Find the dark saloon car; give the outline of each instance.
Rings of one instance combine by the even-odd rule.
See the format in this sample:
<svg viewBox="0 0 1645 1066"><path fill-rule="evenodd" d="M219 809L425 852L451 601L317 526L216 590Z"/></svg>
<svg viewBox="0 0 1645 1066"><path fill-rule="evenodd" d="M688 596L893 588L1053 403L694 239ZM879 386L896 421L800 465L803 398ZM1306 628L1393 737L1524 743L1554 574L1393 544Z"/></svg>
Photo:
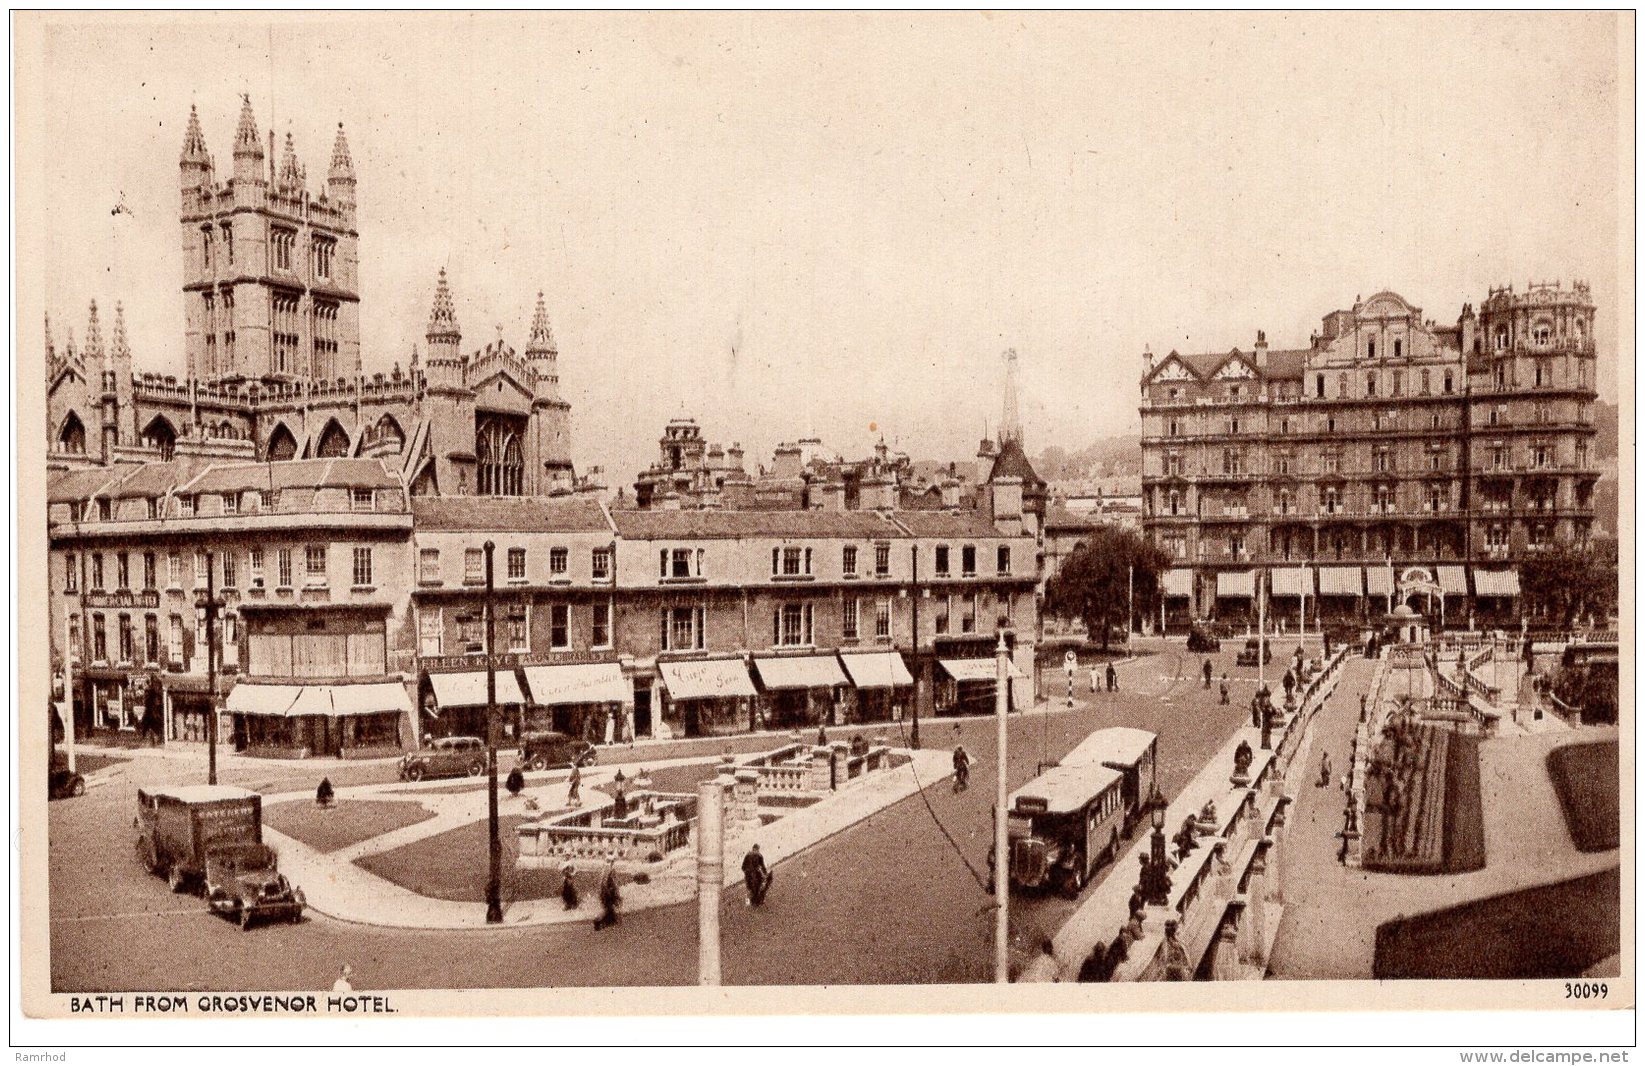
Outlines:
<svg viewBox="0 0 1645 1066"><path fill-rule="evenodd" d="M68 768L66 757L54 751L49 772L49 799L76 797L84 794L86 786L83 776Z"/></svg>
<svg viewBox="0 0 1645 1066"><path fill-rule="evenodd" d="M480 776L487 769L487 752L481 739L474 737L454 736L437 739L420 749L402 756L398 773L402 780L417 781L428 778L464 776Z"/></svg>
<svg viewBox="0 0 1645 1066"><path fill-rule="evenodd" d="M537 771L552 768L568 768L573 765L586 766L594 764L597 760L597 752L591 743L558 732L545 731L524 733L521 738L520 765L530 770Z"/></svg>
<svg viewBox="0 0 1645 1066"><path fill-rule="evenodd" d="M1191 652L1212 652L1220 649L1220 640L1202 627L1196 626L1191 629L1187 642L1187 650Z"/></svg>

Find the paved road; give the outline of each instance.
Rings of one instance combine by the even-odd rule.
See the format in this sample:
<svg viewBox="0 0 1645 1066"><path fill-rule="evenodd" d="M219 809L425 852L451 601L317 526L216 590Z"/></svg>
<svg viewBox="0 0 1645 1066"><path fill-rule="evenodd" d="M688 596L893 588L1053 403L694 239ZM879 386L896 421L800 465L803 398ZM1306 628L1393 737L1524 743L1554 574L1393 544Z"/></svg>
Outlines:
<svg viewBox="0 0 1645 1066"><path fill-rule="evenodd" d="M258 927L247 933L205 911L199 899L169 894L163 881L144 875L133 857L131 824L137 780L188 770L187 761L135 760L117 782L50 806L51 969L55 991L304 989L329 987L342 961L355 966L355 988L536 987L563 985L685 985L695 983L695 910L686 905L627 915L617 928L596 933L587 925L448 932L385 930L314 917L297 924ZM928 748L963 742L974 759L973 788L956 796L945 782L890 808L776 868L776 885L764 909L749 909L733 890L723 910L724 977L728 983L778 984L980 982L991 979L992 900L979 883L990 839L995 751L993 722L982 720L925 722L921 737ZM1121 695L1078 693L1073 712L1015 718L1011 724L1008 782L1014 789L1097 727L1142 726L1161 733L1160 781L1167 795L1180 788L1233 731L1253 690L1255 669L1234 668L1232 650L1212 656L1218 676L1226 667L1233 681L1232 704L1224 707L1197 680L1202 656L1184 654L1179 647L1120 667ZM1054 898L1013 900L1013 947L1024 958L1071 913L1075 903ZM298 766L236 766L228 778L270 791L312 786L313 772ZM476 878L484 878L484 856L475 855Z"/></svg>

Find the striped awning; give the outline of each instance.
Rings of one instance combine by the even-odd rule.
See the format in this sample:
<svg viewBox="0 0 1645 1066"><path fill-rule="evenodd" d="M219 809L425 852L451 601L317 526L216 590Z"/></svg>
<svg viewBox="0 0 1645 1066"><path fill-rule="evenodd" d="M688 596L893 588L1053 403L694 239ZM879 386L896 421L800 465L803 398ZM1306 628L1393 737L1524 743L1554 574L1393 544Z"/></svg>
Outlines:
<svg viewBox="0 0 1645 1066"><path fill-rule="evenodd" d="M1304 568L1287 568L1274 568L1270 573L1272 594L1278 596L1314 596L1312 572Z"/></svg>
<svg viewBox="0 0 1645 1066"><path fill-rule="evenodd" d="M1191 597L1193 579L1191 570L1184 568L1175 568L1166 571L1164 575L1164 594L1168 597Z"/></svg>
<svg viewBox="0 0 1645 1066"><path fill-rule="evenodd" d="M1346 596L1359 597L1364 596L1363 573L1360 567L1321 567L1318 577L1319 596Z"/></svg>
<svg viewBox="0 0 1645 1066"><path fill-rule="evenodd" d="M670 698L675 700L738 697L753 697L756 693L743 660L739 658L668 662L659 663L658 668Z"/></svg>
<svg viewBox="0 0 1645 1066"><path fill-rule="evenodd" d="M1253 598L1255 594L1255 571L1247 571L1217 573L1217 597Z"/></svg>
<svg viewBox="0 0 1645 1066"><path fill-rule="evenodd" d="M1445 595L1466 595L1467 587L1465 569L1459 565L1440 565L1435 568L1437 581Z"/></svg>
<svg viewBox="0 0 1645 1066"><path fill-rule="evenodd" d="M1490 570L1476 568L1473 572L1475 593L1479 596L1498 597L1509 597L1521 595L1519 575L1516 569Z"/></svg>
<svg viewBox="0 0 1645 1066"><path fill-rule="evenodd" d="M1395 578L1393 570L1385 566L1375 566L1367 568L1366 573L1370 594L1376 597L1388 597L1393 595L1395 590Z"/></svg>
<svg viewBox="0 0 1645 1066"><path fill-rule="evenodd" d="M835 655L811 655L762 659L755 659L754 665L762 683L768 690L824 688L849 684Z"/></svg>

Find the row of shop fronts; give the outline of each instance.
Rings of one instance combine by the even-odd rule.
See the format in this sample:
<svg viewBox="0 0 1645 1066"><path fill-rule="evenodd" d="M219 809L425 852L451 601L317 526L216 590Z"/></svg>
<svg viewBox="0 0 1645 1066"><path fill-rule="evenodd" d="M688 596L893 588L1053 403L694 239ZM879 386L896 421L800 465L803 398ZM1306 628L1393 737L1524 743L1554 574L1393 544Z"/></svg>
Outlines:
<svg viewBox="0 0 1645 1066"><path fill-rule="evenodd" d="M757 654L659 656L653 660L535 661L525 656L503 656L493 682L502 743L530 731L553 730L598 743L624 742L631 738L707 736L871 722L894 722L914 713L918 697L926 714L986 713L994 708L996 663L978 648L957 648L926 656L928 681L921 686L903 653L887 649L773 655ZM420 725L423 736L484 736L488 700L486 671L474 669L473 659L426 663L421 689ZM1012 662L1012 700L1019 706L1033 701L1030 677Z"/></svg>
<svg viewBox="0 0 1645 1066"><path fill-rule="evenodd" d="M1277 624L1305 620L1307 625L1363 625L1381 617L1403 603L1419 611L1440 627L1498 626L1512 621L1521 590L1517 568L1440 565L1430 566L1277 566L1265 569L1221 569L1173 568L1164 574L1160 621L1166 632L1181 632L1200 619L1247 625L1256 623L1262 598L1266 597L1266 609Z"/></svg>

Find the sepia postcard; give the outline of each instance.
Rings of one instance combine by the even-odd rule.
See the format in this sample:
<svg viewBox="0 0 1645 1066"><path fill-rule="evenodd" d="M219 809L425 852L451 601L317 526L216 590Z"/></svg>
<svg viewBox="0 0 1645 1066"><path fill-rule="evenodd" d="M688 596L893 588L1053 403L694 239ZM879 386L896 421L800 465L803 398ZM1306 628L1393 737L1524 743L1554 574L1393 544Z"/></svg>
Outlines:
<svg viewBox="0 0 1645 1066"><path fill-rule="evenodd" d="M1161 1012L1579 1012L1614 1019L1635 1009L1634 690L1635 15L1631 12L218 13L14 12L13 33L17 934L22 1016L100 1034L276 1018L296 1042L310 1021L348 1019L381 1041L427 1017L637 1015L1154 1015L1153 1043L1197 1042ZM1403 1037L1375 1019L1338 1039L1380 1045Z"/></svg>

